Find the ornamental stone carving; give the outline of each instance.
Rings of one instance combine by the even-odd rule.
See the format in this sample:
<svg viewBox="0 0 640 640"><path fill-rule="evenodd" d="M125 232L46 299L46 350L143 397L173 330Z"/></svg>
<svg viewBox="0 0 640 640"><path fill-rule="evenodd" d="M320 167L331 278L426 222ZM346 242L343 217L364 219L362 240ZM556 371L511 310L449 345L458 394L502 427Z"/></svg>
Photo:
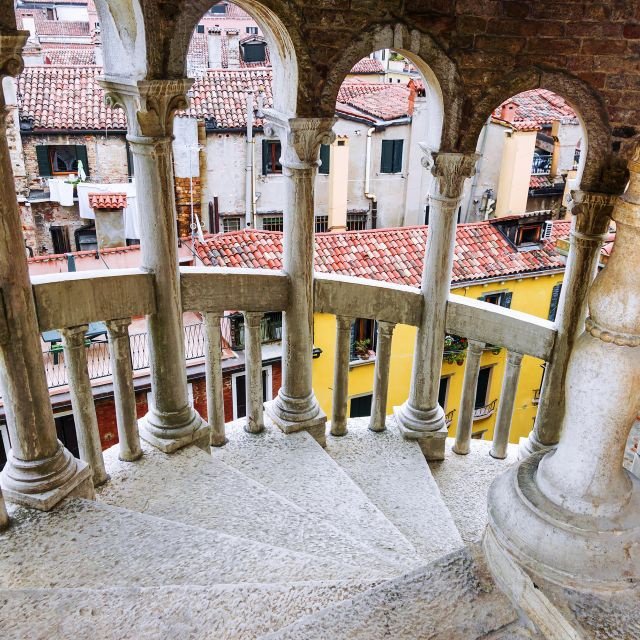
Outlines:
<svg viewBox="0 0 640 640"><path fill-rule="evenodd" d="M437 179L439 195L450 199L459 199L462 195L464 181L475 174L477 160L480 158L479 154L448 153L435 152L423 143L418 143L424 155L420 162Z"/></svg>
<svg viewBox="0 0 640 640"><path fill-rule="evenodd" d="M20 74L25 66L22 57L22 50L29 36L29 31L15 31L7 34L0 33L0 80L6 76L16 76Z"/></svg>

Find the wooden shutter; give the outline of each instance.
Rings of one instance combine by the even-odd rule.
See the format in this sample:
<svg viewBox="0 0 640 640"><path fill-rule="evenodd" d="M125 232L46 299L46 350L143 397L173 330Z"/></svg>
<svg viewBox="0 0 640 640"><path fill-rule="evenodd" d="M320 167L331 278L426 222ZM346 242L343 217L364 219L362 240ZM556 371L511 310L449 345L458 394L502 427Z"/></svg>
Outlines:
<svg viewBox="0 0 640 640"><path fill-rule="evenodd" d="M393 150L392 173L398 173L402 172L403 148L403 140L393 140Z"/></svg>
<svg viewBox="0 0 640 640"><path fill-rule="evenodd" d="M39 145L34 148L36 148L36 152L39 171L39 175L42 177L49 177L52 175L50 162L49 157L49 147L45 145Z"/></svg>
<svg viewBox="0 0 640 640"><path fill-rule="evenodd" d="M322 144L320 148L320 158L321 164L319 168L319 173L324 174L329 174L330 170L330 146L328 145Z"/></svg>
<svg viewBox="0 0 640 640"><path fill-rule="evenodd" d="M86 148L86 146L82 145L75 145L76 156L77 160L82 162L83 168L87 176L91 175L90 174Z"/></svg>
<svg viewBox="0 0 640 640"><path fill-rule="evenodd" d="M553 287L552 292L548 320L555 321L562 287L561 282Z"/></svg>
<svg viewBox="0 0 640 640"><path fill-rule="evenodd" d="M510 308L512 299L512 292L506 292L504 296L502 306L505 308Z"/></svg>
<svg viewBox="0 0 640 640"><path fill-rule="evenodd" d="M393 173L393 140L383 140L381 150L381 166L380 173Z"/></svg>
<svg viewBox="0 0 640 640"><path fill-rule="evenodd" d="M262 174L267 176L268 172L269 152L270 151L269 146L269 140L262 140Z"/></svg>

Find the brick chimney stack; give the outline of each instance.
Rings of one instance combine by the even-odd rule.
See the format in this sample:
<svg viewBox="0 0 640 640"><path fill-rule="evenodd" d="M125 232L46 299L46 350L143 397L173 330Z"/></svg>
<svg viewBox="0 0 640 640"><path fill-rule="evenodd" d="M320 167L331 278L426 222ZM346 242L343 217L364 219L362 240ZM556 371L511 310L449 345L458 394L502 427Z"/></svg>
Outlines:
<svg viewBox="0 0 640 640"><path fill-rule="evenodd" d="M514 122L516 116L517 104L514 102L508 102L501 105L500 115L500 119L510 123Z"/></svg>

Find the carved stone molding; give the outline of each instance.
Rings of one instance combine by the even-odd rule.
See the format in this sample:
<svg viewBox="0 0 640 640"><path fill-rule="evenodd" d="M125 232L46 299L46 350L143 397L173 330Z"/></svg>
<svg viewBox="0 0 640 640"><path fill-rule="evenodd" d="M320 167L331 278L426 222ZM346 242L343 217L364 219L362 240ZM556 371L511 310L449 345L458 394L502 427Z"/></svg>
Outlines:
<svg viewBox="0 0 640 640"><path fill-rule="evenodd" d="M116 79L106 78L99 81L101 85L105 90L105 103L112 108L122 108L126 111L129 135L138 137L157 138L165 138L172 136L173 126L173 119L176 111L187 108L189 103L187 93L193 81L189 79L163 80L147 80L130 83Z"/></svg>
<svg viewBox="0 0 640 640"><path fill-rule="evenodd" d="M462 195L464 181L475 174L477 161L480 154L445 153L435 152L422 143L420 145L424 155L421 161L424 167L429 170L437 180L438 186L438 195L450 199L459 199Z"/></svg>
<svg viewBox="0 0 640 640"><path fill-rule="evenodd" d="M593 236L593 240L600 240L601 236L607 232L609 223L618 196L604 193L583 191L578 190L570 192L575 203L572 212L576 217L576 222L575 226L576 236L586 240L589 236Z"/></svg>
<svg viewBox="0 0 640 640"><path fill-rule="evenodd" d="M0 80L6 76L16 76L20 74L24 68L24 64L22 56L22 50L29 36L29 31L16 31L6 34L0 33Z"/></svg>

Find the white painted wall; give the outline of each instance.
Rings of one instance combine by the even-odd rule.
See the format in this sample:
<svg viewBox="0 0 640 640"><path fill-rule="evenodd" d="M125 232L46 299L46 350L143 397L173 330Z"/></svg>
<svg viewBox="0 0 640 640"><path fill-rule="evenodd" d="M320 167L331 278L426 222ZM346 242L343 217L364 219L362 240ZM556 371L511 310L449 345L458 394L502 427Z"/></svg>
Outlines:
<svg viewBox="0 0 640 640"><path fill-rule="evenodd" d="M172 144L174 160L174 170L175 176L180 178L195 177L199 177L199 157L197 147L198 142L197 125L197 119L185 117L176 117L174 121L173 131L174 135L174 139Z"/></svg>
<svg viewBox="0 0 640 640"><path fill-rule="evenodd" d="M70 21L89 22L87 6L78 5L66 6L60 5L56 5L56 11L57 17L59 21Z"/></svg>

